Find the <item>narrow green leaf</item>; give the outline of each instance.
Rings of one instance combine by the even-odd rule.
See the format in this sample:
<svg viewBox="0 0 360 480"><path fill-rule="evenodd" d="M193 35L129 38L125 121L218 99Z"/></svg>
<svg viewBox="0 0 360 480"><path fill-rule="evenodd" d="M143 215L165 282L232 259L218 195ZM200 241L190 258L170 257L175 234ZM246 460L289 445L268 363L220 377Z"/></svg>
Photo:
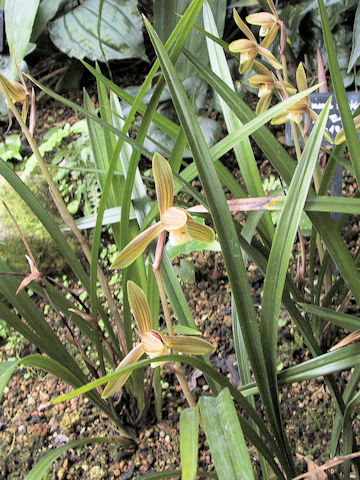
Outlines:
<svg viewBox="0 0 360 480"><path fill-rule="evenodd" d="M337 50L332 35L329 21L326 9L323 0L318 0L319 11L321 16L322 30L327 53L332 83L342 120L342 122L353 167L358 186L360 185L360 143L350 108L342 76L337 57Z"/></svg>
<svg viewBox="0 0 360 480"><path fill-rule="evenodd" d="M254 480L254 477L248 451L233 402L230 393L228 389L224 389L217 397L202 396L199 401L199 406L204 426L206 436L209 443L211 454L216 467L219 480Z"/></svg>
<svg viewBox="0 0 360 480"><path fill-rule="evenodd" d="M0 174L12 187L25 202L44 226L54 240L64 257L67 261L74 272L82 283L86 290L89 290L89 282L88 277L81 265L80 261L74 253L63 234L48 213L36 198L30 189L24 184L16 173L4 162L0 158Z"/></svg>
<svg viewBox="0 0 360 480"><path fill-rule="evenodd" d="M274 460L274 454L279 456L279 450L274 439L269 433L263 421L258 415L251 405L229 381L229 380L206 363L198 358L182 355L175 355L174 354L150 359L145 359L122 368L99 379L93 381L73 391L55 398L52 403L56 404L68 400L85 393L97 387L115 379L127 372L141 368L152 363L158 363L170 361L181 362L189 365L202 371L206 376L210 377L223 388L228 388L236 402L246 411L259 429L264 438L260 438L248 421L241 416L239 418L242 429L245 435L255 446L264 457L278 477L280 479L284 480L284 477ZM271 451L267 448L266 444L270 445Z"/></svg>
<svg viewBox="0 0 360 480"><path fill-rule="evenodd" d="M355 316L336 311L331 309L322 307L315 305L304 304L300 304L301 308L306 312L319 317L327 320L342 328L351 332L358 330L360 330L360 318Z"/></svg>
<svg viewBox="0 0 360 480"><path fill-rule="evenodd" d="M304 362L299 365L281 371L278 375L278 385L295 383L320 377L357 366L360 360L360 344L353 344L331 352L326 353L315 358ZM239 389L241 393L247 396L258 393L258 388L254 383L244 386Z"/></svg>
<svg viewBox="0 0 360 480"><path fill-rule="evenodd" d="M19 365L19 361L8 361L6 362L1 362L0 365L0 404L2 399L5 387L6 387L13 373L18 366Z"/></svg>
<svg viewBox="0 0 360 480"><path fill-rule="evenodd" d="M105 209L102 221L102 225L110 225L114 223L119 223L121 212L121 207L114 207L109 209ZM97 214L92 214L79 218L76 222L79 229L90 229L94 228L96 224ZM134 209L131 209L130 214L130 220L136 219ZM68 226L63 228L64 232L65 231L69 230Z"/></svg>
<svg viewBox="0 0 360 480"><path fill-rule="evenodd" d="M269 378L272 379L273 396L274 400L278 398L278 394L276 382L276 351L279 314L287 270L292 251L293 245L312 178L326 125L331 103L329 98L319 117L306 144L290 185L286 199L278 221L271 249L265 276L260 326L261 336Z"/></svg>
<svg viewBox="0 0 360 480"><path fill-rule="evenodd" d="M340 272L353 294L356 300L360 305L360 289L359 274L352 258L339 232L335 226L329 214L317 214L313 212L308 212L308 215L315 228L322 238L334 262L338 267ZM296 167L294 160L288 154L280 143L264 125L252 134L253 137L266 156L287 184L289 185ZM201 63L197 57L193 57L190 53L185 51L184 53L189 57L204 78L222 97L242 121L247 122L256 119L255 115L242 99L237 95L220 79ZM310 193L314 194L312 188Z"/></svg>
<svg viewBox="0 0 360 480"><path fill-rule="evenodd" d="M78 440L73 441L52 450L42 457L26 476L24 480L41 480L45 478L52 464L65 452L70 449L74 448L79 447L93 443L102 443L111 442L116 443L117 437L108 436L106 437L99 437L85 438Z"/></svg>
<svg viewBox="0 0 360 480"><path fill-rule="evenodd" d="M159 480L170 479L168 480L176 479L181 477L181 470L170 470L163 472L146 474L146 475L139 477L135 477L137 478L133 480ZM197 477L206 479L211 478L217 479L218 478L216 473L214 472L200 471L200 469L197 473Z"/></svg>
<svg viewBox="0 0 360 480"><path fill-rule="evenodd" d="M47 88L29 75L26 76L37 86L47 94L51 97L60 102L81 113L99 124L104 128L115 134L133 146L133 148L137 149L147 158L151 159L151 154L141 145L112 125L105 122L99 117L86 111L84 108L67 99Z"/></svg>
<svg viewBox="0 0 360 480"><path fill-rule="evenodd" d="M34 354L23 358L20 362L22 366L32 366L45 371L64 381L75 388L78 388L87 381L85 376L81 379L69 369L59 362L42 355ZM89 391L86 395L94 404L116 423L119 429L120 433L126 437L131 438L131 437L120 422L118 417L113 412L105 401L101 399L98 393Z"/></svg>
<svg viewBox="0 0 360 480"><path fill-rule="evenodd" d="M282 436L279 430L279 424L273 410L263 353L261 347L260 337L245 268L241 254L241 250L232 218L226 203L226 199L212 161L209 150L188 99L169 57L149 22L144 18L145 24L157 54L179 118L186 134L189 145L192 151L209 204L210 210L220 241L231 285L235 286L233 292L249 357L254 374L261 389L261 395L265 404L274 433L280 446L279 453L283 467L287 470L288 474L292 475L294 471L290 457L287 457L285 451L282 447ZM241 290L236 286L242 285Z"/></svg>
<svg viewBox="0 0 360 480"><path fill-rule="evenodd" d="M180 419L180 457L182 472L181 480L196 480L198 460L198 441L199 419L199 413L198 408L187 408L181 412Z"/></svg>

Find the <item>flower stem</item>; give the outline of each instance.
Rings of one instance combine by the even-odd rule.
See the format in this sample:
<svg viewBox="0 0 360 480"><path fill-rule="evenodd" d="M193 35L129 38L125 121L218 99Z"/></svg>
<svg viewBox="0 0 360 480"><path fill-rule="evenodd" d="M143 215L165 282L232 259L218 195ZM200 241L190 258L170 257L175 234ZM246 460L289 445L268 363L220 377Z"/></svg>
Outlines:
<svg viewBox="0 0 360 480"><path fill-rule="evenodd" d="M169 307L160 268L161 267L162 255L164 247L166 232L161 232L158 238L154 262L152 265L153 272L157 283L164 316L169 335L174 335L174 331ZM185 397L190 407L195 407L196 403L187 382L180 363L175 363L172 369L176 376L183 391Z"/></svg>

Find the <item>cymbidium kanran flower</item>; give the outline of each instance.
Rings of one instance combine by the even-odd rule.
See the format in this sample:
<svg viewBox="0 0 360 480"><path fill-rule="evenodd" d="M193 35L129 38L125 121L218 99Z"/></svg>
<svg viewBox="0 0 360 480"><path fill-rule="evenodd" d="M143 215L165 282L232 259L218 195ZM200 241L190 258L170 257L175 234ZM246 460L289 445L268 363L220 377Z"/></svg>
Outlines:
<svg viewBox="0 0 360 480"><path fill-rule="evenodd" d="M27 97L27 91L25 87L20 83L16 81L12 81L6 78L4 75L0 74L0 90L7 93L7 94L14 103L19 102L23 103Z"/></svg>
<svg viewBox="0 0 360 480"><path fill-rule="evenodd" d="M145 295L141 288L131 281L128 281L127 285L129 302L131 309L139 330L140 343L131 350L125 357L118 366L116 370L132 364L138 361L144 353L151 359L168 354L172 351L186 354L201 355L212 353L215 349L210 343L199 337L183 335L166 335L156 330L152 330L152 324L149 306ZM131 374L131 371L121 376L115 380L109 382L106 386L101 397L106 398L117 392L125 383ZM155 366L160 365L157 362Z"/></svg>
<svg viewBox="0 0 360 480"><path fill-rule="evenodd" d="M280 70L282 69L282 65L270 51L266 48L269 44L268 39L264 39L264 41L259 45L255 37L247 25L242 20L234 8L234 19L237 25L247 38L236 40L230 43L229 48L230 51L236 53L240 53L240 66L239 70L241 75L251 69L257 55L260 55L266 59L275 69Z"/></svg>
<svg viewBox="0 0 360 480"><path fill-rule="evenodd" d="M258 89L258 95L260 99L257 105L256 110L257 115L267 110L271 102L272 95L276 89L281 90L284 86L288 93L292 94L296 93L296 89L288 82L279 82L273 74L264 66L259 62L255 61L253 67L257 74L249 78L249 84L253 87Z"/></svg>
<svg viewBox="0 0 360 480"><path fill-rule="evenodd" d="M304 113L309 116L311 120L316 121L317 117L316 113L311 109L311 104L309 95L306 97L301 99L285 109L283 112L272 119L271 124L282 124L292 120L294 122L299 125L302 121ZM300 62L296 72L296 82L299 93L303 91L308 88L306 74L302 62Z"/></svg>
<svg viewBox="0 0 360 480"><path fill-rule="evenodd" d="M168 162L162 155L155 152L152 165L157 197L160 213L160 221L145 230L132 240L117 256L112 264L111 268L125 268L131 264L160 233L165 231L169 232L169 240L172 245L178 245L194 239L204 242L212 242L215 237L214 231L210 227L195 222L192 216L185 210L181 208L173 206L174 192L174 187L172 171Z"/></svg>

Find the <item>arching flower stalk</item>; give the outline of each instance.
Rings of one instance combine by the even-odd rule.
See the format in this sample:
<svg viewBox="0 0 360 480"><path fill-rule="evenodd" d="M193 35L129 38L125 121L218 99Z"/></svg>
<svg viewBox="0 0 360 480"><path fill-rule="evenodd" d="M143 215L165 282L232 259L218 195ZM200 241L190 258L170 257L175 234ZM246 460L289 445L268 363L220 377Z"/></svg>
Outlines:
<svg viewBox="0 0 360 480"><path fill-rule="evenodd" d="M212 353L215 349L210 343L199 337L183 335L166 335L156 330L152 330L152 324L149 306L145 295L141 288L131 281L128 281L127 286L130 306L138 328L139 332L140 343L131 350L121 362L118 366L116 370L132 364L138 361L144 353L151 359L168 354L172 351L195 355L204 355ZM101 397L108 398L122 388L122 387L131 375L131 371L121 376L117 379L109 382L106 386ZM159 366L158 362L153 366Z"/></svg>
<svg viewBox="0 0 360 480"><path fill-rule="evenodd" d="M150 227L142 232L127 245L117 256L110 268L125 268L135 261L138 256L142 254L151 241L157 237L163 232L169 232L169 240L172 245L179 245L187 242L193 239L208 243L213 241L215 237L214 231L208 226L197 223L187 211L181 208L173 206L174 192L174 185L172 172L169 163L162 155L155 153L153 159L153 172L160 213L160 221Z"/></svg>
<svg viewBox="0 0 360 480"><path fill-rule="evenodd" d="M239 70L241 75L251 69L257 55L260 55L266 59L275 69L280 70L283 68L281 64L271 52L265 47L269 45L269 37L260 44L259 45L255 37L249 28L234 9L233 13L234 15L234 20L239 28L247 38L236 40L230 43L229 48L230 51L236 53L240 53L240 65Z"/></svg>

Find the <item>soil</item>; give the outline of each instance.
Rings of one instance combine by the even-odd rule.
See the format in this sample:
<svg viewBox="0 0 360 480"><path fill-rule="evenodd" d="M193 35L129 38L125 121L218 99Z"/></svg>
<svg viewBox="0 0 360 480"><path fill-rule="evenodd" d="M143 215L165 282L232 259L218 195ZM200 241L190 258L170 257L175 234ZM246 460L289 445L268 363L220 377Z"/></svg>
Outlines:
<svg viewBox="0 0 360 480"><path fill-rule="evenodd" d="M85 398L80 397L50 408L47 403L53 398L71 389L61 381L33 370L22 370L16 372L8 383L0 410L0 478L9 480L22 479L45 453L70 441L86 437L117 435L114 425ZM140 443L131 449L124 449L113 444L93 445L72 449L61 455L51 468L49 478L61 480L135 479L148 472L160 472L179 468L179 445L178 428L179 414L186 404L176 380L168 370L162 369L163 398L163 419L158 423L152 418L147 418L145 423L135 429ZM230 290L227 276L221 254L212 252L203 252L186 257L195 264L196 280L193 285L182 284L192 312L202 335L216 346L216 352L211 358L212 364L236 385L240 385L232 336L232 324L230 306ZM313 458L319 466L329 459L329 442L334 411L329 393L322 379L282 387L281 391L283 412L286 426L294 451ZM36 136L39 140L51 126L74 122L80 118L74 111L37 92L38 97L37 108L38 115ZM283 311L284 326L280 328L279 363L285 368L311 358L295 327ZM54 50L46 60L39 61L33 66L35 78L45 78L45 82L52 89L57 75L51 76L66 58ZM119 85L139 84L144 74L143 65L136 65L120 63L114 76ZM249 261L248 272L255 305L260 303L263 277L254 264ZM214 470L206 439L202 433L200 439L199 468L206 471ZM187 374L192 381L195 397L209 392L204 378L189 370ZM273 173L268 161L262 157L261 152L254 146L263 178ZM82 82L94 100L96 87L90 76L85 75ZM348 230L355 248L358 236L358 225L354 223ZM82 94L77 92L65 95L76 103L82 104ZM227 166L239 177L235 160L228 155ZM34 352L34 348L24 343L21 356ZM344 386L347 374L343 373L338 377ZM282 135L282 129L275 129L278 135ZM251 450L253 459L257 460L256 454ZM13 124L12 132L18 128ZM5 353L11 356L14 352Z"/></svg>

